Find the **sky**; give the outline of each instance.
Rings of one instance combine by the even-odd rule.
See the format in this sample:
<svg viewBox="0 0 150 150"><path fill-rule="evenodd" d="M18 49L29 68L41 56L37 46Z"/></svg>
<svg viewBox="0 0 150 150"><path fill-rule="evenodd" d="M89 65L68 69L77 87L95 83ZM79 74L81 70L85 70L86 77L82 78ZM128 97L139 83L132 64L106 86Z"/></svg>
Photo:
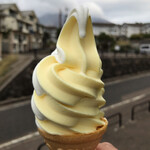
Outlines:
<svg viewBox="0 0 150 150"><path fill-rule="evenodd" d="M70 11L72 8L77 7L80 5L84 5L88 7L90 11L91 16L104 18L114 23L121 24L126 22L127 23L143 22L144 23L150 22L150 0L0 0L0 3L16 3L21 10L34 10L36 13L38 17L40 17L48 13L58 13L61 8L61 11L65 13L67 12L66 10Z"/></svg>

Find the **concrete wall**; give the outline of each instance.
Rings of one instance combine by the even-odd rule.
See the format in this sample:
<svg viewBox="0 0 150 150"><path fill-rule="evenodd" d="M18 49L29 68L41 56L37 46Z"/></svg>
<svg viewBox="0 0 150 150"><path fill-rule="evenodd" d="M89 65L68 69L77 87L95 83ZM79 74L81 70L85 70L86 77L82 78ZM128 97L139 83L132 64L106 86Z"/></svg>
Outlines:
<svg viewBox="0 0 150 150"><path fill-rule="evenodd" d="M9 15L9 9L5 9L5 11L4 9L2 13L5 15Z"/></svg>
<svg viewBox="0 0 150 150"><path fill-rule="evenodd" d="M129 37L134 34L139 34L140 32L140 27L132 26L128 26L127 33L127 35L125 36Z"/></svg>
<svg viewBox="0 0 150 150"><path fill-rule="evenodd" d="M117 26L113 26L110 31L110 35L115 36L120 36L121 30L120 32L120 27L116 25Z"/></svg>
<svg viewBox="0 0 150 150"><path fill-rule="evenodd" d="M99 35L99 34L103 33L114 36L125 36L129 37L134 34L138 34L142 32L143 31L143 33L146 32L144 29L142 30L141 30L142 28L139 26L137 26L133 24L129 25L131 24L123 24L122 26L118 25L111 25L107 24L109 25L93 25L93 31L95 36ZM147 29L147 32L150 30L150 27L149 30L148 31L148 27Z"/></svg>
<svg viewBox="0 0 150 150"><path fill-rule="evenodd" d="M109 78L125 75L131 74L135 74L143 71L150 70L150 57L144 57L142 58L102 58L102 67L104 72L103 77L104 79Z"/></svg>
<svg viewBox="0 0 150 150"><path fill-rule="evenodd" d="M104 79L106 79L119 76L134 74L136 74L140 72L150 70L150 58L142 57L144 58L115 58L117 59L111 58L102 58L102 66L104 73L102 77ZM3 89L1 93L0 94L0 100L8 99L7 98L7 97L12 98L16 97L27 96L32 95L33 90L32 81L32 76L33 70L36 65L39 62L35 61L34 62L14 79L7 87L8 88Z"/></svg>
<svg viewBox="0 0 150 150"><path fill-rule="evenodd" d="M149 34L150 32L150 24L148 23L149 24L145 24L142 28L142 33Z"/></svg>
<svg viewBox="0 0 150 150"><path fill-rule="evenodd" d="M17 30L18 28L17 20L13 17L9 16L5 17L5 18L3 22L3 26L4 24L5 28L9 30L9 29L13 30Z"/></svg>
<svg viewBox="0 0 150 150"><path fill-rule="evenodd" d="M0 62L2 59L2 34L0 32Z"/></svg>
<svg viewBox="0 0 150 150"><path fill-rule="evenodd" d="M100 26L93 26L93 32L95 36L97 36L102 33L108 34L109 35L110 34L109 29L110 31L110 27L106 26L107 27L103 26L99 27Z"/></svg>

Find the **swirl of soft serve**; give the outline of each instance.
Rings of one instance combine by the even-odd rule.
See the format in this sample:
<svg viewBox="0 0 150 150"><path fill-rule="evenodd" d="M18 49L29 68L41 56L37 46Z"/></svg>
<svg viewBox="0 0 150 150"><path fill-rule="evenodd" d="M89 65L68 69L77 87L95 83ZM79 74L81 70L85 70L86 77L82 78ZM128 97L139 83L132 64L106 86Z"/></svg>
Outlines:
<svg viewBox="0 0 150 150"><path fill-rule="evenodd" d="M89 133L95 131L97 127L104 125L104 122L100 119L104 117L104 113L99 109L106 103L103 97L104 89L104 84L100 79L103 72L101 68L101 61L97 52L95 41L92 28L91 18L87 8L81 6L81 7L72 10L65 23L63 27L57 42L57 47L55 51L50 55L41 60L37 65L34 70L32 79L33 81L34 90L31 103L32 109L36 117L36 121L37 127L42 129L51 134L63 135L67 135L77 133Z"/></svg>

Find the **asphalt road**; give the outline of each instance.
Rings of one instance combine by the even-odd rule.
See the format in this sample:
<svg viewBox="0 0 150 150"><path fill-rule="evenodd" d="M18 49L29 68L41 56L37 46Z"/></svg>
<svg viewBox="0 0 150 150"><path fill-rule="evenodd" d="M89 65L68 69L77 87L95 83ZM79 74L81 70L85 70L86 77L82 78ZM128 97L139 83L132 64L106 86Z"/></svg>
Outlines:
<svg viewBox="0 0 150 150"><path fill-rule="evenodd" d="M8 106L1 108L0 109L0 143L2 143L6 141L8 141L15 138L20 137L31 132L36 131L36 128L34 120L35 120L34 117L33 113L31 109L30 102L28 101L29 102L25 102L16 104L12 104Z"/></svg>
<svg viewBox="0 0 150 150"><path fill-rule="evenodd" d="M23 135L27 134L36 130L36 127L34 121L34 116L31 110L30 101L25 101L27 102L21 102L16 104L12 104L7 106L0 106L0 143L1 143L12 140L12 139L23 136ZM104 98L105 98L107 102L107 106L121 101L125 95L131 94L132 93L136 93L136 91L139 91L145 89L150 88L150 73L144 75L133 77L126 79L118 80L113 82L107 83L106 84L105 89L105 93Z"/></svg>
<svg viewBox="0 0 150 150"><path fill-rule="evenodd" d="M124 79L120 79L116 81L108 83L106 83L105 88L105 92L104 97L107 103L106 102L106 106L122 101L124 96L132 93L135 93L136 96L136 92L143 91L145 89L146 89L150 88L150 73L148 73L146 74L135 76L129 77Z"/></svg>

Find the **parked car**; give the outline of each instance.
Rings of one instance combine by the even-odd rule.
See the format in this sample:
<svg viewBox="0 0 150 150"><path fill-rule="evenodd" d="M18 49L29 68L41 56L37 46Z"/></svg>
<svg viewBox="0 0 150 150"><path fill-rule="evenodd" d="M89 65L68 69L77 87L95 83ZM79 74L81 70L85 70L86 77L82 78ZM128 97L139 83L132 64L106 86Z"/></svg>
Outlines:
<svg viewBox="0 0 150 150"><path fill-rule="evenodd" d="M141 44L140 47L140 52L143 53L147 53L145 54L150 53L150 43L148 44Z"/></svg>

